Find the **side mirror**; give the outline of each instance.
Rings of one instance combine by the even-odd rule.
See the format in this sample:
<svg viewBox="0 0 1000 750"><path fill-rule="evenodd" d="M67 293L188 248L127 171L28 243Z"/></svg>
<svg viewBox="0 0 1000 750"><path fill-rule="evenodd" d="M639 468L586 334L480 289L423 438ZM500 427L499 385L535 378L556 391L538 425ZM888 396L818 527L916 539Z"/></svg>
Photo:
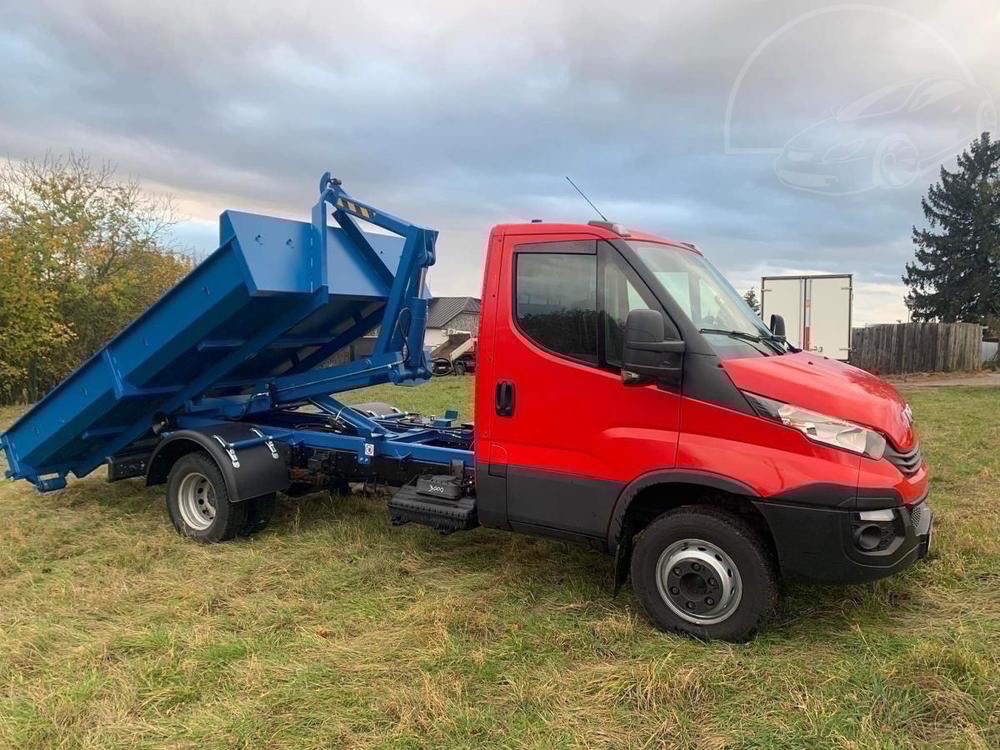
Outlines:
<svg viewBox="0 0 1000 750"><path fill-rule="evenodd" d="M665 340L666 322L662 313L655 310L637 309L629 312L626 322L624 342L622 376L625 382L631 384L641 382L645 379L654 379L663 383L678 384L681 378L683 354L685 346L682 340Z"/></svg>
<svg viewBox="0 0 1000 750"><path fill-rule="evenodd" d="M770 317L770 322L769 329L773 335L785 338L786 332L783 316L776 314L772 314Z"/></svg>

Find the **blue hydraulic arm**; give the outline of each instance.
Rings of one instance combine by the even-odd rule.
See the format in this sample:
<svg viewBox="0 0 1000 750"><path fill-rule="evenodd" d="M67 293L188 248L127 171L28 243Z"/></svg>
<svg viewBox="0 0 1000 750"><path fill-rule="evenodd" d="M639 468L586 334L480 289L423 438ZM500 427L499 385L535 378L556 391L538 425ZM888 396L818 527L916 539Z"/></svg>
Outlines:
<svg viewBox="0 0 1000 750"><path fill-rule="evenodd" d="M420 227L352 198L343 188L340 181L326 172L320 180L320 198L312 212L312 222L320 244L319 257L324 264L327 257L328 217L330 213L390 289L381 320L381 327L371 356L363 361L320 369L313 369L275 378L270 385L271 400L274 407L350 389L389 382L397 383L425 379L430 375L423 349L423 340L428 301L421 296L427 270L435 261L436 231ZM403 237L404 245L395 273L387 267L367 237L357 225L357 218Z"/></svg>

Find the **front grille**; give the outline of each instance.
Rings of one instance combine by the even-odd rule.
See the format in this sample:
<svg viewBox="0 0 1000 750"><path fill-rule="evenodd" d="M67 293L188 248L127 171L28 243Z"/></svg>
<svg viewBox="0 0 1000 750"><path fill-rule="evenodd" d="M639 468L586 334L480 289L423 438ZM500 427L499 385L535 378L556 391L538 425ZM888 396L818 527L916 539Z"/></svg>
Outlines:
<svg viewBox="0 0 1000 750"><path fill-rule="evenodd" d="M920 529L921 519L925 506L921 503L913 507L910 512L910 522L915 531Z"/></svg>
<svg viewBox="0 0 1000 750"><path fill-rule="evenodd" d="M909 452L899 452L895 450L889 445L886 446L884 457L897 467L901 473L907 476L915 474L920 468L922 461L922 456L919 444L916 444Z"/></svg>

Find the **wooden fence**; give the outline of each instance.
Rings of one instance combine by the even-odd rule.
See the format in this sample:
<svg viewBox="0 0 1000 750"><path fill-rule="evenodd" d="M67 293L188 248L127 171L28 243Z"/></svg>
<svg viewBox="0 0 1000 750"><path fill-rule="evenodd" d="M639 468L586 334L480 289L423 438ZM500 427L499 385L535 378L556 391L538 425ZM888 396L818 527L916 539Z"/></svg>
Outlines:
<svg viewBox="0 0 1000 750"><path fill-rule="evenodd" d="M982 369L982 325L967 323L942 324L938 323L906 323L902 324L883 324L853 329L850 362L868 371L880 374L949 371L966 371Z"/></svg>

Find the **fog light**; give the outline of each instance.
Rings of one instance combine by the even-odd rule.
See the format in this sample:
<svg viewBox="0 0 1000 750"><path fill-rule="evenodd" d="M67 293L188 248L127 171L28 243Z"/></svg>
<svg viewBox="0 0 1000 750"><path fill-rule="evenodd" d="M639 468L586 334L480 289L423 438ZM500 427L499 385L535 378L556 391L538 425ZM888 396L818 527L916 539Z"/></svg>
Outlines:
<svg viewBox="0 0 1000 750"><path fill-rule="evenodd" d="M858 528L855 533L855 542L859 548L865 551L871 551L877 549L881 543L882 539L882 530L880 526L876 524L868 524Z"/></svg>

